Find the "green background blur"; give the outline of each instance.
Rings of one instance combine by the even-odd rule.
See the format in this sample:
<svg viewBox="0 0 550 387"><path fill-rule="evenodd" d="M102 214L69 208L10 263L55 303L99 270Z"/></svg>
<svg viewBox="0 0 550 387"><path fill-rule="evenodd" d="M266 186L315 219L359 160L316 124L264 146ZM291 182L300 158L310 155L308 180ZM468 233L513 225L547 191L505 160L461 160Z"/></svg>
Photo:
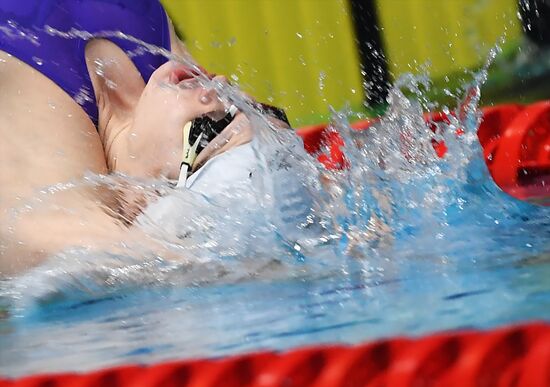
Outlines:
<svg viewBox="0 0 550 387"><path fill-rule="evenodd" d="M343 0L162 0L178 30L183 33L188 49L197 60L211 72L224 74L258 99L285 108L294 125L299 126L327 120L330 105L339 110L347 104L356 112L365 112L360 63L348 1ZM468 70L476 69L486 60L488 52L502 36L506 38L501 56L513 62L515 54L523 39L520 21L517 16L517 0L378 0L376 6L384 51L388 60L388 68L392 80L404 72L418 73L429 62L429 73L437 86L433 89L434 98L446 99L444 94L436 91L462 83ZM489 100L497 100L503 95L499 90L513 83L514 68L499 67L498 62L488 89Z"/></svg>

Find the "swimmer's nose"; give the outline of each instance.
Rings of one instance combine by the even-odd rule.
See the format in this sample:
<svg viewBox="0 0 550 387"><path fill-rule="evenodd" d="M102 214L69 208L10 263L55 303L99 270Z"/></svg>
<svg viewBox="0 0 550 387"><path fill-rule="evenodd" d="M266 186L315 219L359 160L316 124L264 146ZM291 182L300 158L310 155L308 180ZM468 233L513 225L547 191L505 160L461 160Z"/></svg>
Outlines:
<svg viewBox="0 0 550 387"><path fill-rule="evenodd" d="M213 100L217 98L217 96L215 90L211 89L201 89L199 100L203 105L209 105Z"/></svg>
<svg viewBox="0 0 550 387"><path fill-rule="evenodd" d="M225 104L219 96L217 91L217 87L206 89L202 88L199 94L199 100L202 105L206 108L210 107L210 110L205 112L210 118L214 120L218 120L226 116L230 107ZM217 82L221 84L222 88L230 83L228 82L227 77L220 75L215 75L212 79L213 82Z"/></svg>

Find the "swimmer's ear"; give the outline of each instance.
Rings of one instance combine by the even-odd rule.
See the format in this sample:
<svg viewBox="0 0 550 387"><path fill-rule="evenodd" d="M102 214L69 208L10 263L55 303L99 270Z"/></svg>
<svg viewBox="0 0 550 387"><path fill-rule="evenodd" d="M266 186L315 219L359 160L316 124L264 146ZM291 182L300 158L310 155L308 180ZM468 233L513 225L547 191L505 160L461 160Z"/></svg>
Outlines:
<svg viewBox="0 0 550 387"><path fill-rule="evenodd" d="M86 48L86 61L93 86L99 111L99 125L112 119L124 119L131 115L140 98L145 87L145 83L136 67L120 47L107 40L98 39L90 42Z"/></svg>

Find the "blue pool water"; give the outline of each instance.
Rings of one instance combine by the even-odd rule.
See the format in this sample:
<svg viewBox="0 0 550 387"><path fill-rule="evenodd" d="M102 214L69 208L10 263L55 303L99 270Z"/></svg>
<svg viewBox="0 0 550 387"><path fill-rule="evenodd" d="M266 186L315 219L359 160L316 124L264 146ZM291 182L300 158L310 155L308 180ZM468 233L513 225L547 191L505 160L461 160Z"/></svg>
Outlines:
<svg viewBox="0 0 550 387"><path fill-rule="evenodd" d="M483 267L473 265L468 269L459 270L442 268L424 257L416 257L414 264L396 268L394 273L383 279L371 279L359 272L337 273L321 278L282 280L270 282L251 281L239 284L196 288L145 289L125 294L45 308L28 317L3 321L0 326L0 372L5 375L20 375L36 372L70 370L84 370L124 363L149 363L161 360L224 355L264 349L285 349L308 344L343 342L356 343L365 340L404 334L413 335L460 328L485 328L531 320L550 320L550 262L520 263L518 259L511 259L506 263Z"/></svg>

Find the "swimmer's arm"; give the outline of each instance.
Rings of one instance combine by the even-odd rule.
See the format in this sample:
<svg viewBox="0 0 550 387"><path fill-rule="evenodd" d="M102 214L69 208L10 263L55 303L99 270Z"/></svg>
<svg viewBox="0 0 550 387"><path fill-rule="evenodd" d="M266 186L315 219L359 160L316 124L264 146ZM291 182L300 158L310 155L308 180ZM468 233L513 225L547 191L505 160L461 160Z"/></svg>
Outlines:
<svg viewBox="0 0 550 387"><path fill-rule="evenodd" d="M169 259L184 259L169 251L159 242L138 228L122 221L116 209L107 207L104 197L108 193L95 190L77 188L69 191L57 193L47 202L28 211L22 211L16 218L0 216L0 240L0 278L16 275L42 263L56 254L73 249L84 250L91 254L104 252L126 254L130 251L138 251Z"/></svg>
<svg viewBox="0 0 550 387"><path fill-rule="evenodd" d="M0 256L0 276L6 276L21 272L44 261L51 255L72 247L91 249L98 245L105 246L115 244L122 240L125 233L124 228L114 219L103 211L99 198L93 197L94 193L87 189L75 189L64 192L58 192L28 211L21 210L17 216L3 217L1 230L2 246Z"/></svg>

